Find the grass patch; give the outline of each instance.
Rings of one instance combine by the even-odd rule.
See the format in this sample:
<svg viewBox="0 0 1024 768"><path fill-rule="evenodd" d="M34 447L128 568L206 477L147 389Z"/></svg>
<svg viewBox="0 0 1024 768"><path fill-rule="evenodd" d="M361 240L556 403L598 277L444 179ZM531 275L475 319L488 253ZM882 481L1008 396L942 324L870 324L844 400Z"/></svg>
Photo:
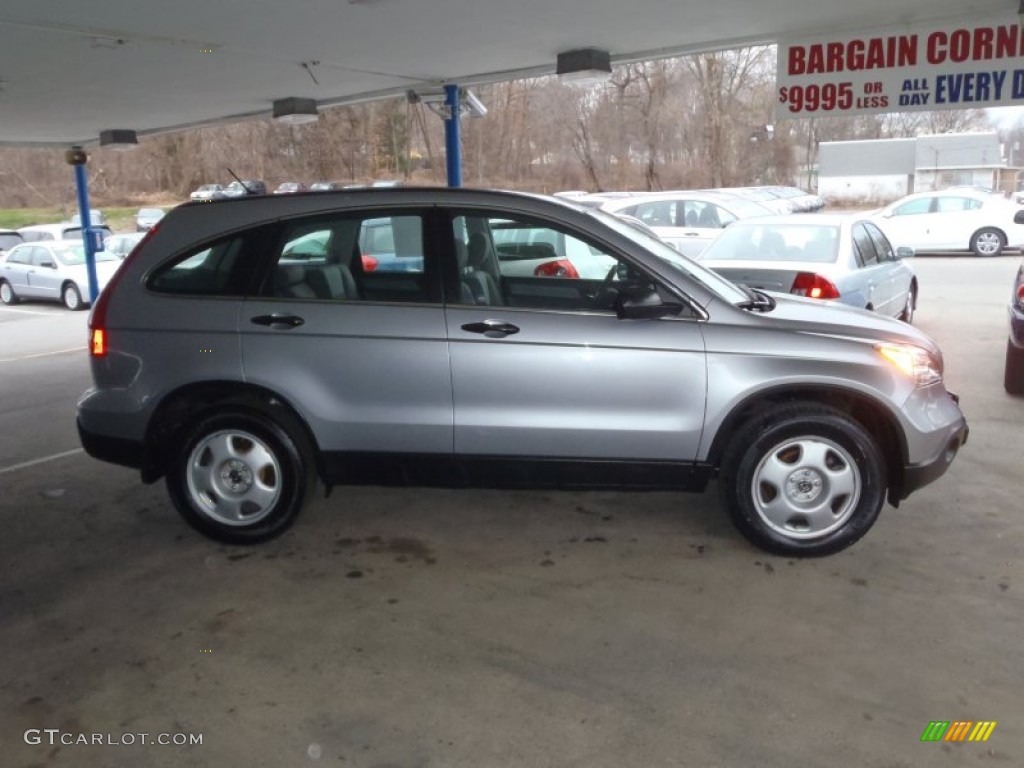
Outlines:
<svg viewBox="0 0 1024 768"><path fill-rule="evenodd" d="M0 229L17 229L21 227L36 224L56 223L68 220L77 208L64 217L60 208L32 208L0 209ZM103 211L106 217L108 226L115 232L129 232L135 230L135 216L139 207L104 207L97 208Z"/></svg>

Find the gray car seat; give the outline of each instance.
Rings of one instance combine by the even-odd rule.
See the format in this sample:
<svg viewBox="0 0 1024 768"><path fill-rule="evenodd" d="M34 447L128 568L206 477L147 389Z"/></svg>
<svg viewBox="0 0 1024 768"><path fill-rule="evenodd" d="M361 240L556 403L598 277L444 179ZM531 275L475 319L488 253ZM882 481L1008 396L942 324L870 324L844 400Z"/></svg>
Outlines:
<svg viewBox="0 0 1024 768"><path fill-rule="evenodd" d="M468 286L476 305L497 306L504 305L496 259L490 247L488 236L478 232L470 235L467 251L467 269L462 281Z"/></svg>
<svg viewBox="0 0 1024 768"><path fill-rule="evenodd" d="M274 296L286 298L316 299L317 294L306 280L307 275L306 267L301 265L278 266L275 273L274 286Z"/></svg>
<svg viewBox="0 0 1024 768"><path fill-rule="evenodd" d="M359 299L357 286L352 274L347 266L340 264L329 264L324 266L310 267L307 272L306 281L314 292L317 298L332 300Z"/></svg>

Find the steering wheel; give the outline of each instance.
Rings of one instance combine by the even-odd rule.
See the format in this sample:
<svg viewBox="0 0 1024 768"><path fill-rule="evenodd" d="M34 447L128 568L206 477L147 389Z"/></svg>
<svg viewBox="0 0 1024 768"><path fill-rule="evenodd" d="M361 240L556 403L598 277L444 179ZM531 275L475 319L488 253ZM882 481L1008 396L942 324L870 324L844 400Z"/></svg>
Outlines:
<svg viewBox="0 0 1024 768"><path fill-rule="evenodd" d="M621 264L616 262L610 269L599 285L591 292L591 298L596 309L610 309L613 302L613 298L617 298L619 292L613 288L613 284L618 281Z"/></svg>

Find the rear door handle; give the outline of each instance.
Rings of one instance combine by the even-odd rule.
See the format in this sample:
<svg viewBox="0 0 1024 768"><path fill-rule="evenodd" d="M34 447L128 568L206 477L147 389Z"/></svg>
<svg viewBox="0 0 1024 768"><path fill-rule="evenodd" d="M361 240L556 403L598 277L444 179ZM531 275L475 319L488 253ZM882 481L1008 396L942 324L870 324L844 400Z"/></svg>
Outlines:
<svg viewBox="0 0 1024 768"><path fill-rule="evenodd" d="M466 324L461 326L462 330L472 333L478 333L490 338L500 338L518 333L520 328L510 323L494 320L485 321Z"/></svg>
<svg viewBox="0 0 1024 768"><path fill-rule="evenodd" d="M250 319L252 323L279 329L289 329L304 325L304 319L294 315L275 314L255 316Z"/></svg>

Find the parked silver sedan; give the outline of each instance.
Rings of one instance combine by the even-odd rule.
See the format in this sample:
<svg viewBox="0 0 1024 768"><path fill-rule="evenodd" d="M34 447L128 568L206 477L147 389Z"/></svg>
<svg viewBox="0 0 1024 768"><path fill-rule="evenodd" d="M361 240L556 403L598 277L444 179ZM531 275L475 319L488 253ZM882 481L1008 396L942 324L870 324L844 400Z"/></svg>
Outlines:
<svg viewBox="0 0 1024 768"><path fill-rule="evenodd" d="M0 300L7 305L15 304L22 299L43 299L60 301L70 310L82 310L88 302L89 292L83 244L79 241L46 241L35 243L26 243L12 248L0 264ZM106 252L100 252L95 255L98 287L101 291L122 262L117 256Z"/></svg>
<svg viewBox="0 0 1024 768"><path fill-rule="evenodd" d="M894 249L882 231L870 220L860 216L817 214L795 214L734 222L701 256L701 264L733 281L753 288L840 302L911 322L917 305L918 283L915 274L903 258L914 254L910 248Z"/></svg>

